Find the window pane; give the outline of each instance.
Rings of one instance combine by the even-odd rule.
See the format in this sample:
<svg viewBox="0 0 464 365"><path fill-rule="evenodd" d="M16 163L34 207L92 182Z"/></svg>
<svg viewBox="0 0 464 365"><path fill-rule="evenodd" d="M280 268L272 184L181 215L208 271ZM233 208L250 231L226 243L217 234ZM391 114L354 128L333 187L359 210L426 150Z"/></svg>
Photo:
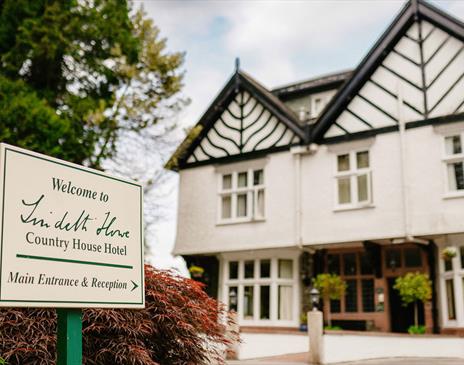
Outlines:
<svg viewBox="0 0 464 365"><path fill-rule="evenodd" d="M362 281L362 298L363 312L374 312L375 310L374 295L374 280L372 279L365 279L363 280Z"/></svg>
<svg viewBox="0 0 464 365"><path fill-rule="evenodd" d="M370 255L365 252L364 252L360 254L361 274L364 275L369 275L373 274L373 261Z"/></svg>
<svg viewBox="0 0 464 365"><path fill-rule="evenodd" d="M256 210L257 217L261 218L264 217L264 190L262 189L257 191L257 212Z"/></svg>
<svg viewBox="0 0 464 365"><path fill-rule="evenodd" d="M294 278L293 277L293 262L294 261L290 260L279 259L278 264L279 262L279 278L290 279Z"/></svg>
<svg viewBox="0 0 464 365"><path fill-rule="evenodd" d="M226 174L228 175L223 175L222 180L222 189L224 190L231 189L232 187L232 175L230 174Z"/></svg>
<svg viewBox="0 0 464 365"><path fill-rule="evenodd" d="M336 274L339 275L340 273L340 255L338 254L329 254L328 257L328 273L332 274Z"/></svg>
<svg viewBox="0 0 464 365"><path fill-rule="evenodd" d="M364 175L357 176L357 182L358 198L358 202L361 202L368 201L368 174L364 174Z"/></svg>
<svg viewBox="0 0 464 365"><path fill-rule="evenodd" d="M460 247L460 252L461 264L461 268L463 268L464 270L464 246ZM464 291L464 290L463 288L463 293ZM462 287L464 288L464 286Z"/></svg>
<svg viewBox="0 0 464 365"><path fill-rule="evenodd" d="M232 287L229 287L229 293L228 297L229 301L228 306L229 304L229 310L232 310L237 311L238 297L238 291L236 286Z"/></svg>
<svg viewBox="0 0 464 365"><path fill-rule="evenodd" d="M464 188L464 175L463 162L457 162L455 163L451 163L447 164L448 182L449 190L452 191L459 190L463 190Z"/></svg>
<svg viewBox="0 0 464 365"><path fill-rule="evenodd" d="M222 219L226 219L231 218L231 210L232 206L231 201L231 196L223 196L222 198L222 202L221 215Z"/></svg>
<svg viewBox="0 0 464 365"><path fill-rule="evenodd" d="M244 286L243 308L243 318L246 319L253 319L253 307L254 291L254 287L252 286Z"/></svg>
<svg viewBox="0 0 464 365"><path fill-rule="evenodd" d="M237 217L246 217L247 215L247 194L238 194L237 197Z"/></svg>
<svg viewBox="0 0 464 365"><path fill-rule="evenodd" d="M292 320L292 310L293 294L293 290L292 286L283 286L279 286L278 295L279 296L278 301L278 319L283 320Z"/></svg>
<svg viewBox="0 0 464 365"><path fill-rule="evenodd" d="M356 254L354 253L350 253L348 254L343 254L344 268L344 275L356 275L357 271L357 265Z"/></svg>
<svg viewBox="0 0 464 365"><path fill-rule="evenodd" d="M247 187L247 179L248 173L246 172L242 172L238 174L238 187Z"/></svg>
<svg viewBox="0 0 464 365"><path fill-rule="evenodd" d="M357 281L355 280L346 280L347 287L345 295L345 311L348 312L357 312Z"/></svg>
<svg viewBox="0 0 464 365"><path fill-rule="evenodd" d="M248 279L250 278L254 278L254 261L250 260L251 261L245 261L244 264L244 278Z"/></svg>
<svg viewBox="0 0 464 365"><path fill-rule="evenodd" d="M229 279L238 279L238 262L236 261L230 261L229 264Z"/></svg>
<svg viewBox="0 0 464 365"><path fill-rule="evenodd" d="M271 262L270 260L261 260L260 263L260 277L263 278L270 278L270 274Z"/></svg>
<svg viewBox="0 0 464 365"><path fill-rule="evenodd" d="M448 260L444 260L444 265L445 271L451 271L453 270L453 266L452 261L451 259L446 259Z"/></svg>
<svg viewBox="0 0 464 365"><path fill-rule="evenodd" d="M408 267L420 267L422 266L422 262L421 251L419 248L405 248L404 251L404 256L405 266Z"/></svg>
<svg viewBox="0 0 464 365"><path fill-rule="evenodd" d="M446 154L449 155L458 154L462 153L461 137L458 135L455 136L450 136L445 138L445 144Z"/></svg>
<svg viewBox="0 0 464 365"><path fill-rule="evenodd" d="M330 300L330 309L331 313L340 313L341 311L341 301L339 300Z"/></svg>
<svg viewBox="0 0 464 365"><path fill-rule="evenodd" d="M369 155L368 151L363 151L361 152L357 152L356 156L357 160L357 168L359 169L364 168L368 168L369 166Z"/></svg>
<svg viewBox="0 0 464 365"><path fill-rule="evenodd" d="M339 172L343 171L347 171L350 170L349 155L350 154L345 154L343 155L338 155L337 158L337 162L338 170Z"/></svg>
<svg viewBox="0 0 464 365"><path fill-rule="evenodd" d="M351 188L350 177L345 177L347 178L338 178L337 183L338 181L338 200L339 204L343 204L350 203L351 201Z"/></svg>
<svg viewBox="0 0 464 365"><path fill-rule="evenodd" d="M267 286L260 286L260 319L270 319L270 286L266 285Z"/></svg>
<svg viewBox="0 0 464 365"><path fill-rule="evenodd" d="M386 252L385 259L387 268L394 269L400 267L401 267L401 254L400 250L396 249L388 249Z"/></svg>
<svg viewBox="0 0 464 365"><path fill-rule="evenodd" d="M262 185L264 182L263 174L263 170L255 170L253 173L253 185Z"/></svg>
<svg viewBox="0 0 464 365"><path fill-rule="evenodd" d="M456 319L455 308L455 301L454 292L453 279L450 279L445 281L446 287L447 304L448 314L448 320L452 320Z"/></svg>

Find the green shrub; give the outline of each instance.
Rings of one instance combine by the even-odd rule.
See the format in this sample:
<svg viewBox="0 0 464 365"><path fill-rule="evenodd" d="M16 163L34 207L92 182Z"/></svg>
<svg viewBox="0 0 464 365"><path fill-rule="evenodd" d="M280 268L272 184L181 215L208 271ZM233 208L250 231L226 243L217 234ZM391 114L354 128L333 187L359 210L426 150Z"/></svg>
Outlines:
<svg viewBox="0 0 464 365"><path fill-rule="evenodd" d="M326 326L325 325L324 330L342 330L342 327L338 326L334 326L328 325L330 326Z"/></svg>
<svg viewBox="0 0 464 365"><path fill-rule="evenodd" d="M411 325L408 329L408 333L411 334L425 334L426 329L424 325L420 325L416 326L417 325Z"/></svg>

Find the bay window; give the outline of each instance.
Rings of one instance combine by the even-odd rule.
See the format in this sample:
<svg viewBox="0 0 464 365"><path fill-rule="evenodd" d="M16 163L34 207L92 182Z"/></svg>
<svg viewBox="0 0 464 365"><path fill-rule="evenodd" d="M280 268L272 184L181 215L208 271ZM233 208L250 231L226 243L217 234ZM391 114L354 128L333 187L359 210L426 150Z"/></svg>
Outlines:
<svg viewBox="0 0 464 365"><path fill-rule="evenodd" d="M455 194L457 193L464 194L464 155L462 146L464 137L464 133L463 133L446 136L444 140L445 144L445 154L444 161L446 169L446 191L450 194Z"/></svg>
<svg viewBox="0 0 464 365"><path fill-rule="evenodd" d="M336 182L336 186L337 206L342 208L359 207L365 206L372 203L371 181L371 173L369 157L369 151L354 151L347 153L337 155Z"/></svg>
<svg viewBox="0 0 464 365"><path fill-rule="evenodd" d="M224 261L223 280L223 297L228 306L229 310L235 310L238 314L238 319L241 324L257 325L262 324L295 325L298 319L296 313L298 307L297 296L297 289L296 260L292 258L261 258L259 259L244 259Z"/></svg>
<svg viewBox="0 0 464 365"><path fill-rule="evenodd" d="M454 257L446 257L445 255L441 255L440 264L440 281L442 304L442 311L444 327L464 327L464 243L455 242L452 244L441 248L442 253L444 249L451 250L455 250L456 254Z"/></svg>
<svg viewBox="0 0 464 365"><path fill-rule="evenodd" d="M263 169L254 170L250 169L244 171L227 173L221 175L219 193L219 211L220 209L219 220L221 223L234 222L239 222L264 219L265 214L265 198L264 175Z"/></svg>

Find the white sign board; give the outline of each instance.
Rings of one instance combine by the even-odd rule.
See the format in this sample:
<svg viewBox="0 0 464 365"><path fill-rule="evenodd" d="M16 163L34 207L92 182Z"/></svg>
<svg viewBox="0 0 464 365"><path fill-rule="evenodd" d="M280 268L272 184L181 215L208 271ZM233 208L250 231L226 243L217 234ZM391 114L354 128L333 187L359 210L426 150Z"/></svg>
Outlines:
<svg viewBox="0 0 464 365"><path fill-rule="evenodd" d="M142 204L142 187L134 182L110 176L98 171L1 143L0 150L1 223L0 234L0 306L55 307L83 307L144 308L144 292Z"/></svg>

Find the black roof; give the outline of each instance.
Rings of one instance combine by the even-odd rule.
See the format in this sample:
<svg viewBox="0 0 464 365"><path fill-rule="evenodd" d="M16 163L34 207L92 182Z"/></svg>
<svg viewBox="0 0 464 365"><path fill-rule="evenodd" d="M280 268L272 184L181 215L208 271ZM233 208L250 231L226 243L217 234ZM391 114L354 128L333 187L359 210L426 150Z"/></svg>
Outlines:
<svg viewBox="0 0 464 365"><path fill-rule="evenodd" d="M311 93L319 91L338 88L348 79L352 76L353 70L343 70L345 71L340 71L298 82L289 84L272 89L271 92L283 100L289 99L298 95Z"/></svg>

